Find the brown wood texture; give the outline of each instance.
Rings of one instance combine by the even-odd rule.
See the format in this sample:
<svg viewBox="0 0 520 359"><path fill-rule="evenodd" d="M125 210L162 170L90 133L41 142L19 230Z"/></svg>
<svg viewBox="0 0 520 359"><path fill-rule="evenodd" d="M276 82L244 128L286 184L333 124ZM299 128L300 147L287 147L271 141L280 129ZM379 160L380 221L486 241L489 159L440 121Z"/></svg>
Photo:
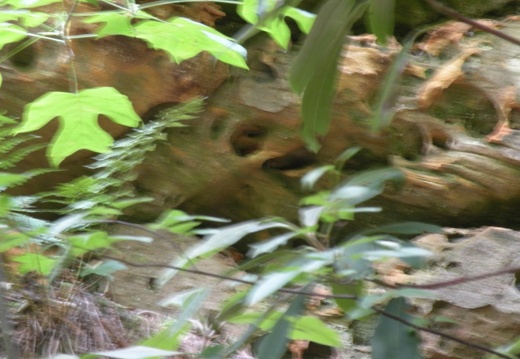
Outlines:
<svg viewBox="0 0 520 359"><path fill-rule="evenodd" d="M382 216L360 217L363 225L389 220L415 219L455 226L497 224L516 227L520 222L514 214L520 197L519 83L519 48L488 34L476 33L466 24L449 23L438 28L415 46L392 106L396 112L392 125L379 134L372 134L369 127L373 104L393 59L401 48L396 41L383 48L370 36L353 37L338 64L339 77L330 134L321 139L322 147L318 153L309 152L300 138L300 99L289 90L286 75L298 48L284 54L271 42L260 37L248 44L250 71L233 70L227 83L228 69L223 65L214 66L213 58L205 54L178 65L171 63L164 53L151 50L138 40L117 37L73 42L80 89L95 86L114 86L131 99L138 113L145 117L157 107L184 101L195 96L213 94L208 100L207 111L185 129L177 129L169 134L169 141L160 144L141 167L135 187L138 194L154 196L155 201L129 214L143 220L152 219L164 210L177 207L196 213L206 213L238 220L279 214L293 220L297 215L298 201L304 194L299 183L301 176L316 166L330 163L346 148L358 145L365 149L343 168L347 176L357 171L384 166L395 166L405 171L406 183L400 188L390 186L383 196L373 202L385 208ZM24 105L47 91L66 91L70 85L70 63L63 47L38 41L29 51L0 65L4 80L0 93L1 107L18 116ZM80 154L64 165L74 169L52 178L35 179L28 187L29 192L48 188L49 184L84 172L80 165L88 155ZM499 23L488 21L489 25L515 36L520 34L518 19L512 18ZM41 166L45 162L42 156L32 156L25 166ZM319 185L324 188L334 185L334 180L325 178ZM45 140L54 129L52 124L41 131ZM111 133L118 136L127 130L113 127ZM77 24L76 33L84 32L87 25ZM215 7L207 15L215 18Z"/></svg>

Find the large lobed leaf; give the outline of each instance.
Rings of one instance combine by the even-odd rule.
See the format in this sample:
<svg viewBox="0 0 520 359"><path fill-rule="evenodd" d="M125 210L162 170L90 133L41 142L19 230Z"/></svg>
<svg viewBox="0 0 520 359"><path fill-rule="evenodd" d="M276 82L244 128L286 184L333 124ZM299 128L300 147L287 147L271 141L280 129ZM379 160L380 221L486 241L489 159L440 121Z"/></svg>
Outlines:
<svg viewBox="0 0 520 359"><path fill-rule="evenodd" d="M57 166L68 156L80 150L84 149L100 153L107 152L114 141L112 137L100 127L98 120L99 115L104 115L119 124L133 127L137 126L141 120L135 112L129 99L112 87L101 87L81 91L77 93L49 92L26 106L21 124L15 129L15 133L29 132L40 129L56 117L60 122L59 130L48 147L47 156L52 165Z"/></svg>

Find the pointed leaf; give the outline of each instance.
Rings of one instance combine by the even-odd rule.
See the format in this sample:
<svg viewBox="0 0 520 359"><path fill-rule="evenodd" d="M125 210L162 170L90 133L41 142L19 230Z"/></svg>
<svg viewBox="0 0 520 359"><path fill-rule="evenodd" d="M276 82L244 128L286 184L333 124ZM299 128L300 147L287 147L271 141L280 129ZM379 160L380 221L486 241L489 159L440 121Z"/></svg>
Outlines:
<svg viewBox="0 0 520 359"><path fill-rule="evenodd" d="M332 165L326 165L314 169L304 175L301 179L302 188L306 190L308 190L312 189L317 181L326 173L334 169L336 167Z"/></svg>
<svg viewBox="0 0 520 359"><path fill-rule="evenodd" d="M193 259L217 252L232 245L240 240L246 235L270 228L288 228L288 225L277 222L255 221L249 221L229 226L218 229L216 233L208 236L203 242L188 249L183 257L172 262L171 265L175 267L184 267L192 262ZM175 269L165 269L158 278L157 283L158 287L161 287L175 276L179 271Z"/></svg>
<svg viewBox="0 0 520 359"><path fill-rule="evenodd" d="M331 119L331 106L335 91L335 87L337 60L346 41L345 36L350 30L355 21L360 18L368 5L368 1L360 2L354 0L329 0L322 8L319 13L312 29L293 65L289 77L293 90L298 94L303 94L302 103L302 112L303 126L302 135L309 148L316 152L320 146L315 137L317 135L323 135L327 133Z"/></svg>
<svg viewBox="0 0 520 359"><path fill-rule="evenodd" d="M27 31L21 27L7 22L0 22L0 50L7 44L19 41L27 36Z"/></svg>
<svg viewBox="0 0 520 359"><path fill-rule="evenodd" d="M304 33L308 34L310 31L315 20L316 16L315 14L293 7L287 7L283 11L284 15L293 19L297 24L300 30Z"/></svg>
<svg viewBox="0 0 520 359"><path fill-rule="evenodd" d="M250 245L250 249L248 253L248 257L254 258L261 254L266 253L270 253L274 250L280 246L284 245L291 239L296 237L297 233L289 232L272 238L269 240L264 241Z"/></svg>
<svg viewBox="0 0 520 359"><path fill-rule="evenodd" d="M105 13L100 13L96 15L83 20L86 23L97 23L101 22L105 24L99 28L97 32L100 37L112 35L120 35L133 36L135 32L131 22L134 17L127 13L107 12Z"/></svg>
<svg viewBox="0 0 520 359"><path fill-rule="evenodd" d="M372 359L386 359L390 358L409 359L422 359L419 348L420 341L414 330L408 326L394 319L381 315L372 340ZM410 308L404 298L395 298L390 301L385 308L385 312L410 322L414 318L407 313Z"/></svg>
<svg viewBox="0 0 520 359"><path fill-rule="evenodd" d="M371 30L377 37L379 43L385 43L388 37L392 35L393 31L394 24L395 0L371 0L370 4L369 13L369 21Z"/></svg>
<svg viewBox="0 0 520 359"><path fill-rule="evenodd" d="M292 329L289 335L290 339L295 340L305 340L310 341L324 345L334 347L341 347L341 340L338 332L330 328L326 325L318 318L310 316L300 316L302 317L292 318L289 319L292 325Z"/></svg>
<svg viewBox="0 0 520 359"><path fill-rule="evenodd" d="M332 282L332 290L334 295L348 295L357 296L361 295L364 287L363 282L361 280L348 283L344 283ZM335 301L345 314L349 314L352 310L358 306L356 299L345 299L335 298Z"/></svg>

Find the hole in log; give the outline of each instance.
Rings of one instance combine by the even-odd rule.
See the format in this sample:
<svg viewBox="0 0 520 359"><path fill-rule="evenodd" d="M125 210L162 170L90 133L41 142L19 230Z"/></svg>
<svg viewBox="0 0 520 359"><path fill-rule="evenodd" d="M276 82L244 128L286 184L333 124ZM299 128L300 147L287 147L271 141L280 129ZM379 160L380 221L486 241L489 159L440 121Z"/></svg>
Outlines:
<svg viewBox="0 0 520 359"><path fill-rule="evenodd" d="M9 57L9 61L14 68L21 71L28 70L33 67L36 61L37 56L36 50L34 46L27 46L19 50L11 56ZM8 52L17 50L18 46L20 46L24 43L18 42L20 43L12 44L10 46L6 46Z"/></svg>
<svg viewBox="0 0 520 359"><path fill-rule="evenodd" d="M463 83L457 83L446 89L437 101L435 101L429 112L434 116L443 119L448 123L459 123L466 129L468 133L474 137L482 137L490 134L493 130L497 121L497 115L495 107L490 99L479 89L471 84Z"/></svg>
<svg viewBox="0 0 520 359"><path fill-rule="evenodd" d="M516 289L520 291L520 274L519 272L515 272L515 280L514 285L516 288Z"/></svg>
<svg viewBox="0 0 520 359"><path fill-rule="evenodd" d="M516 130L520 129L520 109L515 108L514 110L513 108L510 114L510 118L509 122L511 129L516 129Z"/></svg>
<svg viewBox="0 0 520 359"><path fill-rule="evenodd" d="M263 163L262 168L267 169L288 170L292 170L304 168L312 164L316 161L316 157L314 153L311 152L304 148L299 148L283 156L267 160Z"/></svg>
<svg viewBox="0 0 520 359"><path fill-rule="evenodd" d="M247 125L247 126L238 128L231 137L231 144L234 151L238 156L243 157L248 156L257 152L262 148L262 139L266 133L266 129L260 126L254 125Z"/></svg>

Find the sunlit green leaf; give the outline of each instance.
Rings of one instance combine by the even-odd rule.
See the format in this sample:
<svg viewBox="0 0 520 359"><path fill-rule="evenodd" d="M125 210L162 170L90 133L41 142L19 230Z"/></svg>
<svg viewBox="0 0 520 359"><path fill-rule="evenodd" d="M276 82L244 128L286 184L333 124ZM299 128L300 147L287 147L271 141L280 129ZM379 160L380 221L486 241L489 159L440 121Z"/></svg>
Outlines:
<svg viewBox="0 0 520 359"><path fill-rule="evenodd" d="M0 2L1 6L9 5L15 8L20 9L39 7L47 5L58 2L60 2L60 0L4 0Z"/></svg>
<svg viewBox="0 0 520 359"><path fill-rule="evenodd" d="M376 98L371 123L372 132L376 132L380 130L391 123L395 113L395 108L394 104L398 93L399 78L407 66L410 50L414 43L415 38L423 31L420 30L413 33L404 40L402 44L402 48L400 52L393 61L391 66L385 75L381 82L381 87Z"/></svg>
<svg viewBox="0 0 520 359"><path fill-rule="evenodd" d="M273 251L279 247L285 245L290 239L294 238L298 233L290 232L289 233L285 233L281 235L276 236L268 240L257 243L250 245L250 250L248 253L248 257L254 258L261 254L265 253L269 253Z"/></svg>
<svg viewBox="0 0 520 359"><path fill-rule="evenodd" d="M326 166L321 166L312 170L304 175L301 179L301 183L303 188L308 190L312 189L317 181L326 173L330 171L335 169L335 166L331 165L324 165Z"/></svg>
<svg viewBox="0 0 520 359"><path fill-rule="evenodd" d="M320 206L311 206L309 207L304 207L299 209L298 213L300 222L303 226L307 227L311 227L317 225L326 207Z"/></svg>
<svg viewBox="0 0 520 359"><path fill-rule="evenodd" d="M137 126L141 120L135 112L129 99L110 86L83 90L77 93L49 92L26 106L23 116L23 120L19 127L15 129L15 133L29 132L39 129L55 118L59 118L60 126L57 133L48 147L47 156L52 165L57 166L68 156L80 150L85 149L95 152L108 152L114 140L108 133L100 127L98 120L99 115L104 115L119 124L133 127Z"/></svg>
<svg viewBox="0 0 520 359"><path fill-rule="evenodd" d="M364 287L363 283L361 280L344 283L338 282L332 282L332 290L334 295L343 295L360 296ZM347 314L351 312L357 305L357 299L347 299L335 298L334 300L343 311L343 312Z"/></svg>
<svg viewBox="0 0 520 359"><path fill-rule="evenodd" d="M135 37L146 41L152 48L166 51L172 58L175 62L179 63L185 60L194 57L204 50L210 53L216 58L221 61L231 65L247 69L248 68L245 60L246 55L246 51L243 47L217 31L207 26L185 18L176 17L167 22L162 22L147 20L142 21L135 25Z"/></svg>
<svg viewBox="0 0 520 359"><path fill-rule="evenodd" d="M7 44L16 42L21 40L27 36L27 31L21 27L8 22L0 22L0 50Z"/></svg>
<svg viewBox="0 0 520 359"><path fill-rule="evenodd" d="M275 2L272 0L243 0L237 7L237 12L243 19L252 24L256 24L258 21L258 14L265 14L273 4Z"/></svg>
<svg viewBox="0 0 520 359"><path fill-rule="evenodd" d="M0 172L0 191L2 188L6 188L21 184L25 182L28 178L26 175L20 174L16 174L4 172Z"/></svg>
<svg viewBox="0 0 520 359"><path fill-rule="evenodd" d="M281 358L287 349L286 344L287 344L292 327L290 320L293 317L299 316L305 307L305 296L299 294L291 303L289 307L282 317L277 322L273 328L271 333L264 337L259 345L257 354L259 359L266 359Z"/></svg>
<svg viewBox="0 0 520 359"><path fill-rule="evenodd" d="M420 339L412 328L394 319L381 315L372 340L372 359L379 359L397 358L404 359L418 359L422 358L419 347L420 343ZM385 312L392 315L410 322L413 317L408 313L410 307L404 298L395 298L390 301L385 308Z"/></svg>
<svg viewBox="0 0 520 359"><path fill-rule="evenodd" d="M134 17L134 16L129 13L106 12L104 13L100 13L83 20L86 23L97 23L101 22L105 24L100 27L97 33L101 37L112 35L119 35L134 36L135 30L131 23Z"/></svg>
<svg viewBox="0 0 520 359"><path fill-rule="evenodd" d="M286 7L283 11L284 15L293 19L297 24L300 30L304 33L309 33L315 20L316 16L315 14L293 7Z"/></svg>
<svg viewBox="0 0 520 359"><path fill-rule="evenodd" d="M331 118L331 110L332 100L335 93L335 85L337 60L346 41L345 37L349 32L355 21L361 17L368 5L367 1L359 2L355 0L328 0L320 10L310 33L297 57L290 71L289 77L292 88L298 94L303 96L302 102L303 134L304 139L311 150L316 151L321 147L315 137L317 135L324 135L328 130Z"/></svg>
<svg viewBox="0 0 520 359"><path fill-rule="evenodd" d="M189 321L196 316L200 312L202 307L210 292L209 288L200 288L200 291L194 292L190 299L184 302L183 310L178 314L176 316L175 321L159 332L151 337L144 340L139 344L165 350L176 350L180 345L180 338L189 328Z"/></svg>
<svg viewBox="0 0 520 359"><path fill-rule="evenodd" d="M292 325L292 327L289 336L291 340L305 340L333 347L337 347L341 346L341 340L338 332L328 327L318 318L310 316L300 316L293 318L288 318Z"/></svg>
<svg viewBox="0 0 520 359"><path fill-rule="evenodd" d="M304 273L314 273L330 264L335 258L329 253L324 253L324 256L316 255L313 259L312 255L298 258L294 261L287 264L284 271L280 271L269 273L259 280L257 282L250 290L245 300L246 305L254 305L286 285L301 274Z"/></svg>
<svg viewBox="0 0 520 359"><path fill-rule="evenodd" d="M158 304L165 307L170 306L183 307L197 295L200 294L203 289L199 288L194 289L186 290L169 297L162 299Z"/></svg>
<svg viewBox="0 0 520 359"><path fill-rule="evenodd" d="M27 253L22 255L13 257L12 260L21 264L17 267L20 274L25 274L34 271L44 276L46 276L50 274L54 268L56 260L40 254L34 253Z"/></svg>
<svg viewBox="0 0 520 359"><path fill-rule="evenodd" d="M346 149L339 155L335 161L337 170L341 170L342 169L345 163L358 153L361 149L362 148L358 146L354 146Z"/></svg>
<svg viewBox="0 0 520 359"><path fill-rule="evenodd" d="M101 276L109 276L114 273L118 271L127 269L128 267L118 261L112 260L105 260L96 265L91 265L88 263L85 264L80 272L81 277L87 276L93 274Z"/></svg>
<svg viewBox="0 0 520 359"><path fill-rule="evenodd" d="M193 263L192 260L199 257L203 257L216 252L233 245L247 235L253 233L263 230L273 228L289 228L288 224L272 221L250 221L220 228L213 234L207 236L203 242L194 246L187 250L183 257L172 262L171 265L175 267L184 267L189 264ZM171 268L162 271L157 280L158 287L161 287L175 276L179 271Z"/></svg>

